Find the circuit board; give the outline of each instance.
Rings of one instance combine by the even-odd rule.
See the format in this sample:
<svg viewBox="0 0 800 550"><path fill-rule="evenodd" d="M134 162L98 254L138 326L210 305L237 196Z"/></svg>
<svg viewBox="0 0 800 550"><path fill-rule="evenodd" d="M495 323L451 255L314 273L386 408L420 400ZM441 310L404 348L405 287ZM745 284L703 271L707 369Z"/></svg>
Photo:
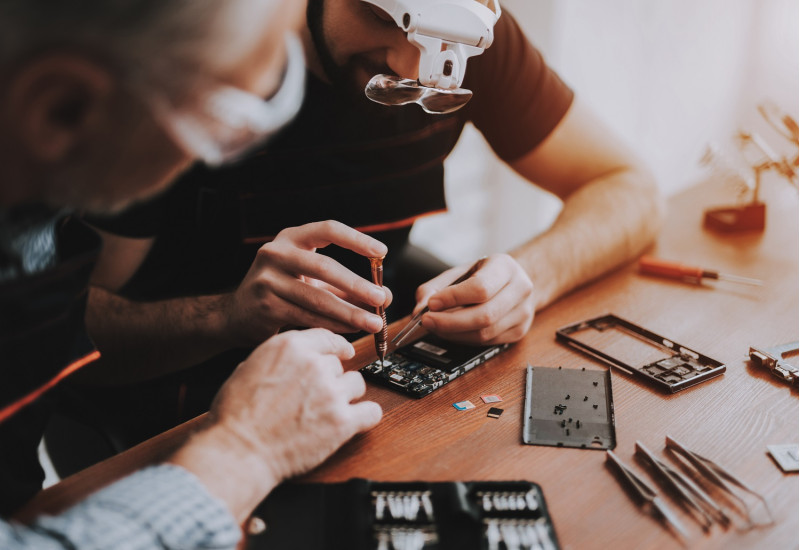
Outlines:
<svg viewBox="0 0 800 550"><path fill-rule="evenodd" d="M434 336L427 336L422 339L398 349L387 355L383 362L377 360L361 368L360 371L365 379L417 398L423 397L476 367L508 348L509 344L490 346L470 346L446 341Z"/></svg>

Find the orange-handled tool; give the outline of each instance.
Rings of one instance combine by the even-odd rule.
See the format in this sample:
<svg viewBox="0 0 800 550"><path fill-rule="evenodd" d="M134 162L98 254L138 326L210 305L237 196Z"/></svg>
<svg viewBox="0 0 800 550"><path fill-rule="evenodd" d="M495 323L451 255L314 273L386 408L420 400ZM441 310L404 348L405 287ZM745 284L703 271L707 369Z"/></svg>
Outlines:
<svg viewBox="0 0 800 550"><path fill-rule="evenodd" d="M699 267L689 266L675 262L667 261L649 256L640 257L639 266L641 273L679 279L692 279L699 282L703 279L715 279L759 286L763 284L760 280L737 276L704 269Z"/></svg>

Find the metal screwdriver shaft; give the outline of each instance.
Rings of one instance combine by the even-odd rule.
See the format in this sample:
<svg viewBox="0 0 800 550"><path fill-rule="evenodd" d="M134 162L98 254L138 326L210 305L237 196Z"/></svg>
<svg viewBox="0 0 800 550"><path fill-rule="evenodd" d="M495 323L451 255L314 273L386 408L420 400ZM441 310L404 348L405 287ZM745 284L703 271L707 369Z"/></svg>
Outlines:
<svg viewBox="0 0 800 550"><path fill-rule="evenodd" d="M376 307L376 312L382 319L383 325L381 330L374 335L375 341L375 346L378 357L383 365L387 349L388 330L385 310L383 305ZM379 286L383 287L383 266L382 264L384 257L370 257L371 273L373 283Z"/></svg>

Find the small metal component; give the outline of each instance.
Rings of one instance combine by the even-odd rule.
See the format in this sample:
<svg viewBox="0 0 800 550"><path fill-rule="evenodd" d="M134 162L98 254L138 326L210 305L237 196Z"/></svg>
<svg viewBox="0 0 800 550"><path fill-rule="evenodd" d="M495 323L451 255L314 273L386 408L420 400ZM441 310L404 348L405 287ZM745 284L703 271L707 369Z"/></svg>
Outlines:
<svg viewBox="0 0 800 550"><path fill-rule="evenodd" d="M781 469L785 472L798 472L799 467L798 458L798 444L787 444L785 445L768 445L767 448L769 453Z"/></svg>
<svg viewBox="0 0 800 550"><path fill-rule="evenodd" d="M584 401L588 401L588 396L585 396L583 400ZM597 384L595 381L595 385Z"/></svg>
<svg viewBox="0 0 800 550"><path fill-rule="evenodd" d="M798 367L790 363L786 358L792 355L797 355L799 344L796 340L795 342L785 344L768 348L762 348L750 347L749 352L750 359L754 365L765 368L771 371L773 375L790 384L798 384Z"/></svg>

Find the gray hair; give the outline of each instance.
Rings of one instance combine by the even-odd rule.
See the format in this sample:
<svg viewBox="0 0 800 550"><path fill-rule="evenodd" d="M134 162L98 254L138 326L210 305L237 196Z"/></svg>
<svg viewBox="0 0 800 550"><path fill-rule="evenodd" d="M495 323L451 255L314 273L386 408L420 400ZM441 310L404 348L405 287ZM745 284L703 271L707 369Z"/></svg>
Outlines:
<svg viewBox="0 0 800 550"><path fill-rule="evenodd" d="M117 75L138 85L156 86L177 93L192 85L193 80L236 54L244 45L235 39L242 36L241 28L258 26L267 29L269 12L278 4L278 0L0 0L0 75L26 59L44 51L57 50L84 53L103 63Z"/></svg>

